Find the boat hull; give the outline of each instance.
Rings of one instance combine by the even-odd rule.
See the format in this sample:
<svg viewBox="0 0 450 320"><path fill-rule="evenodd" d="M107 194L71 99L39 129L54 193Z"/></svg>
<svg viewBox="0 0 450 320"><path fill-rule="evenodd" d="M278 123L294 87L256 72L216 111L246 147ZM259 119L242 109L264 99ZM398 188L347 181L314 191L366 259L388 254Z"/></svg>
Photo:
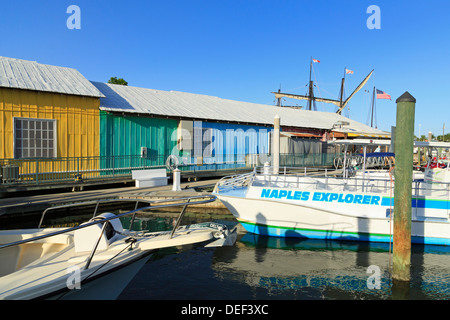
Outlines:
<svg viewBox="0 0 450 320"><path fill-rule="evenodd" d="M390 242L393 238L393 218L389 215L393 210L388 201L382 201L380 195L371 205L369 199L367 204L349 204L341 203L337 200L333 202L321 201L313 202L311 193L309 199L302 201L300 197L296 200L269 198L261 197L264 193L263 188L243 188L239 191L235 189L231 192L217 193L219 198L246 230L255 234L280 237L289 237L315 239L384 242ZM411 243L443 245L450 245L450 224L442 219L427 218L420 220L413 220L411 226ZM290 194L294 195L295 190L291 190ZM341 193L340 197L344 198L345 194ZM415 210L422 210L418 206ZM301 194L301 190L296 190Z"/></svg>
<svg viewBox="0 0 450 320"><path fill-rule="evenodd" d="M143 266L152 256L156 250L149 252L145 255L111 270L92 277L91 281L87 281L80 285L80 289L69 289L66 284L61 290L39 297L39 299L58 300L116 300L117 298L140 270Z"/></svg>

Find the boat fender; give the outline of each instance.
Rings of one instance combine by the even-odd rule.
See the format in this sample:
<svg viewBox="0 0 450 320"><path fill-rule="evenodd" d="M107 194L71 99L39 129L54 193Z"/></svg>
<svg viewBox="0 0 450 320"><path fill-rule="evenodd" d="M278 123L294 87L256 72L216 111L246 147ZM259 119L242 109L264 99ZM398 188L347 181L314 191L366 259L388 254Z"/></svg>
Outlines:
<svg viewBox="0 0 450 320"><path fill-rule="evenodd" d="M105 231L105 235L106 234L108 239L112 238L116 233L122 233L123 231L123 227L120 221L120 219L113 219L106 222L107 224ZM90 221L90 222L98 220L102 220L108 218L115 217L115 214L111 213L103 213L103 214L96 216L88 221Z"/></svg>
<svg viewBox="0 0 450 320"><path fill-rule="evenodd" d="M76 230L74 234L74 243L76 252L80 252L91 251L95 245L99 238L102 230L102 224L96 224L80 229ZM120 237L119 233L123 232L123 228L121 223L119 219L113 219L106 222L105 231L102 235L99 242L97 249L99 250L103 250L107 249L110 244L115 241L117 237ZM93 218L88 222L109 218L115 216L113 213L104 213L100 215Z"/></svg>

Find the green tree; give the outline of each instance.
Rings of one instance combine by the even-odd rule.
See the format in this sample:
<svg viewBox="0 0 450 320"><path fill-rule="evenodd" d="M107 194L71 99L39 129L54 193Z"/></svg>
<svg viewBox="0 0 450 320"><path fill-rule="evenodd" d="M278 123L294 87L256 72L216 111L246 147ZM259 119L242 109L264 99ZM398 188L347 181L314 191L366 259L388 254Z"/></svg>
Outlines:
<svg viewBox="0 0 450 320"><path fill-rule="evenodd" d="M446 141L444 142L450 141L450 133L446 134L444 136L442 135L437 136L437 141Z"/></svg>
<svg viewBox="0 0 450 320"><path fill-rule="evenodd" d="M129 83L122 78L112 77L111 77L109 81L108 79L108 83L113 84L125 85L126 87L128 84Z"/></svg>

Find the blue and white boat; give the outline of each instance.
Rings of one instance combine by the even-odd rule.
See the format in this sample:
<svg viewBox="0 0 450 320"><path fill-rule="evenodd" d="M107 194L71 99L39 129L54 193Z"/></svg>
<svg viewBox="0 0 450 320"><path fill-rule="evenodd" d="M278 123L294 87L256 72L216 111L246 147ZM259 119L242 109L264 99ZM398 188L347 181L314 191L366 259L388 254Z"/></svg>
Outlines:
<svg viewBox="0 0 450 320"><path fill-rule="evenodd" d="M338 240L352 240L382 242L390 242L393 238L394 177L386 171L370 175L364 172L351 177L346 174L339 176L333 176L328 172L316 172L312 174L281 168L282 173L274 174L267 168L256 168L253 172L242 175L222 178L215 186L214 193L247 231L257 234L281 237L291 237ZM436 182L436 173L428 170L412 181L412 211L411 234L413 243L441 245L450 245L450 181L442 180L441 177L450 177L450 168L448 167L439 171L440 180Z"/></svg>

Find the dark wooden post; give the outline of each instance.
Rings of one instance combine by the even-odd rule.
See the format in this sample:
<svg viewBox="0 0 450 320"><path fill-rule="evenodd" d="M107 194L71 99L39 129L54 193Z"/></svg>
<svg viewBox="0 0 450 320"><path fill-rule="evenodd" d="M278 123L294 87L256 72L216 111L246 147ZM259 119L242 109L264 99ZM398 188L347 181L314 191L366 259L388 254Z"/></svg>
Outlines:
<svg viewBox="0 0 450 320"><path fill-rule="evenodd" d="M396 156L395 171L394 206L394 230L393 253L393 279L399 281L410 281L411 241L412 190L413 151L414 143L414 131L415 105L416 99L407 92L406 92L396 100L397 106L396 122L395 145L395 158Z"/></svg>

